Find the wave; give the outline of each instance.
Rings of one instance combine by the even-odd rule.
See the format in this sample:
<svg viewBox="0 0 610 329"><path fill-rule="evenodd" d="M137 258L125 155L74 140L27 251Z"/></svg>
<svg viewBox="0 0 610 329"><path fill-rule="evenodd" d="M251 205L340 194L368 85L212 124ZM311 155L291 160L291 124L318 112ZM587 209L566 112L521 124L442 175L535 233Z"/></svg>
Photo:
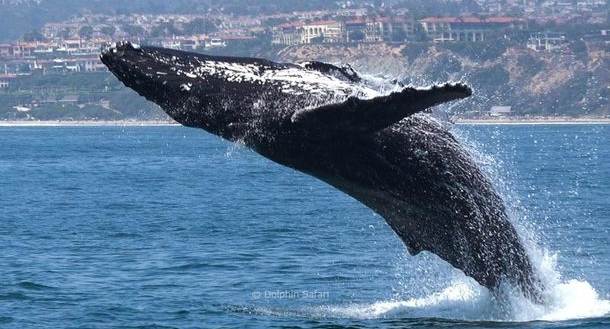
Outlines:
<svg viewBox="0 0 610 329"><path fill-rule="evenodd" d="M610 315L610 300L603 299L587 281L571 279L563 281L556 269L556 259L554 255L545 254L540 258L535 260L546 287L543 298L546 302L538 304L523 296L520 289L504 286L496 296L469 278L463 277L456 280L440 291L421 297L399 300L378 301L366 304L322 306L310 314L314 316L335 317L343 317L359 319L396 318L438 318L468 321L494 321L519 322L542 321L561 321L604 317Z"/></svg>
<svg viewBox="0 0 610 329"><path fill-rule="evenodd" d="M8 324L13 322L14 320L14 318L5 316L0 316L0 324Z"/></svg>
<svg viewBox="0 0 610 329"><path fill-rule="evenodd" d="M444 289L426 296L402 300L387 300L356 304L311 306L294 310L270 307L236 307L230 310L235 312L278 317L301 317L317 319L391 320L396 319L434 319L454 321L479 322L502 322L563 321L604 317L610 314L610 301L602 299L591 285L585 281L573 280L559 283L547 289L546 304L535 304L515 291L507 291L501 296L495 296L468 278L454 282Z"/></svg>
<svg viewBox="0 0 610 329"><path fill-rule="evenodd" d="M0 296L0 301L17 301L26 300L30 299L30 297L20 292L8 292L6 293L1 293Z"/></svg>
<svg viewBox="0 0 610 329"><path fill-rule="evenodd" d="M34 282L26 281L22 281L17 284L18 287L28 290L40 290L57 289L54 287L48 286L41 284L39 284Z"/></svg>
<svg viewBox="0 0 610 329"><path fill-rule="evenodd" d="M486 289L481 287L467 279L453 283L441 291L423 297L401 300L378 301L368 304L318 306L309 314L314 317L330 317L364 319L403 318L440 318L453 320L478 321L526 322L535 321L560 321L603 317L610 314L610 301L602 299L592 286L587 281L571 280L560 282L547 288L545 295L546 300L545 304L535 304L520 294L517 290L507 291L501 296L494 296Z"/></svg>

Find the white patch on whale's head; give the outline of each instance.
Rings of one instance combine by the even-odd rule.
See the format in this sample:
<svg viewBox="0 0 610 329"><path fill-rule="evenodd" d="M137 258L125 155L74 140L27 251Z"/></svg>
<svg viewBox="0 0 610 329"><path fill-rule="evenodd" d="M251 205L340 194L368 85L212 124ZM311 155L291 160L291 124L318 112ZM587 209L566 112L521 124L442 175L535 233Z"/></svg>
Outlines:
<svg viewBox="0 0 610 329"><path fill-rule="evenodd" d="M330 75L314 70L306 69L300 66L273 67L263 64L227 62L210 60L200 60L190 72L183 73L190 77L207 78L205 77L220 79L230 82L257 84L272 84L280 91L286 94L298 96L305 94L327 98L333 98L344 99L351 96L362 98L371 98L379 96L378 92L366 85L342 80Z"/></svg>
<svg viewBox="0 0 610 329"><path fill-rule="evenodd" d="M190 91L192 87L192 84L190 83L184 83L186 84L181 84L180 87L182 91Z"/></svg>

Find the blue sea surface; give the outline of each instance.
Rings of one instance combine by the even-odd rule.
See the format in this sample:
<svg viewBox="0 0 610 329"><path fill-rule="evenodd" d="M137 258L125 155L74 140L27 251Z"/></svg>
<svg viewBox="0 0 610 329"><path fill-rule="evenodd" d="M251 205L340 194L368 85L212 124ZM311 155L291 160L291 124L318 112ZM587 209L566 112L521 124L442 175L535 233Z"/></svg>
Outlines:
<svg viewBox="0 0 610 329"><path fill-rule="evenodd" d="M273 163L248 150L198 130L175 126L143 127L0 127L0 328L207 328L211 327L382 328L439 327L496 328L610 328L610 125L457 125L453 129L493 179L508 204L512 216L549 287L546 306L534 304L508 291L504 298L492 295L435 256L425 252L413 258L380 216L344 194L315 179Z"/></svg>

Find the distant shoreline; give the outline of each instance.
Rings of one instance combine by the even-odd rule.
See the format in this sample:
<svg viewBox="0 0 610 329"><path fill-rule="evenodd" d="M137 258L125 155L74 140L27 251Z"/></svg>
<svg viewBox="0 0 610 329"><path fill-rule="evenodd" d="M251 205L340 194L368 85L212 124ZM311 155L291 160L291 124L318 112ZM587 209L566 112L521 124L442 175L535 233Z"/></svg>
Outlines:
<svg viewBox="0 0 610 329"><path fill-rule="evenodd" d="M470 119L456 119L455 124L472 125L574 125L605 124L610 124L610 118L577 118L555 117L539 117L535 118L516 118Z"/></svg>
<svg viewBox="0 0 610 329"><path fill-rule="evenodd" d="M74 127L121 126L131 127L162 126L179 126L180 124L174 121L164 120L118 120L114 121L102 120L83 120L73 121L55 120L33 121L24 120L20 121L0 121L0 127ZM515 118L481 119L456 119L454 123L460 125L577 125L610 124L610 118L541 118Z"/></svg>
<svg viewBox="0 0 610 329"><path fill-rule="evenodd" d="M179 125L178 122L165 120L143 120L139 121L131 120L116 120L118 121L94 120L64 121L60 120L30 121L22 120L24 121L0 121L0 127L73 127L88 126L92 127L101 126L127 126L131 127L144 126L175 126Z"/></svg>

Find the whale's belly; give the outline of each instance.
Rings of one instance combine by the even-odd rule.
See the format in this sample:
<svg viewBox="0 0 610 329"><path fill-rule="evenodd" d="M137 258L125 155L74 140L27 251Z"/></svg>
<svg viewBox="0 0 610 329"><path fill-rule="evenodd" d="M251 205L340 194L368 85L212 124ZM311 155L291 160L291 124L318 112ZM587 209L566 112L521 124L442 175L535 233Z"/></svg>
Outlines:
<svg viewBox="0 0 610 329"><path fill-rule="evenodd" d="M527 290L535 291L536 280L526 252L516 231L508 219L503 202L484 173L479 169L469 154L448 131L438 124L423 117L405 119L400 126L388 128L370 137L339 146L319 156L312 166L314 170L305 170L358 200L381 215L405 244L411 254L416 254L423 250L432 252L473 278L486 287L495 288L503 278L519 284Z"/></svg>

